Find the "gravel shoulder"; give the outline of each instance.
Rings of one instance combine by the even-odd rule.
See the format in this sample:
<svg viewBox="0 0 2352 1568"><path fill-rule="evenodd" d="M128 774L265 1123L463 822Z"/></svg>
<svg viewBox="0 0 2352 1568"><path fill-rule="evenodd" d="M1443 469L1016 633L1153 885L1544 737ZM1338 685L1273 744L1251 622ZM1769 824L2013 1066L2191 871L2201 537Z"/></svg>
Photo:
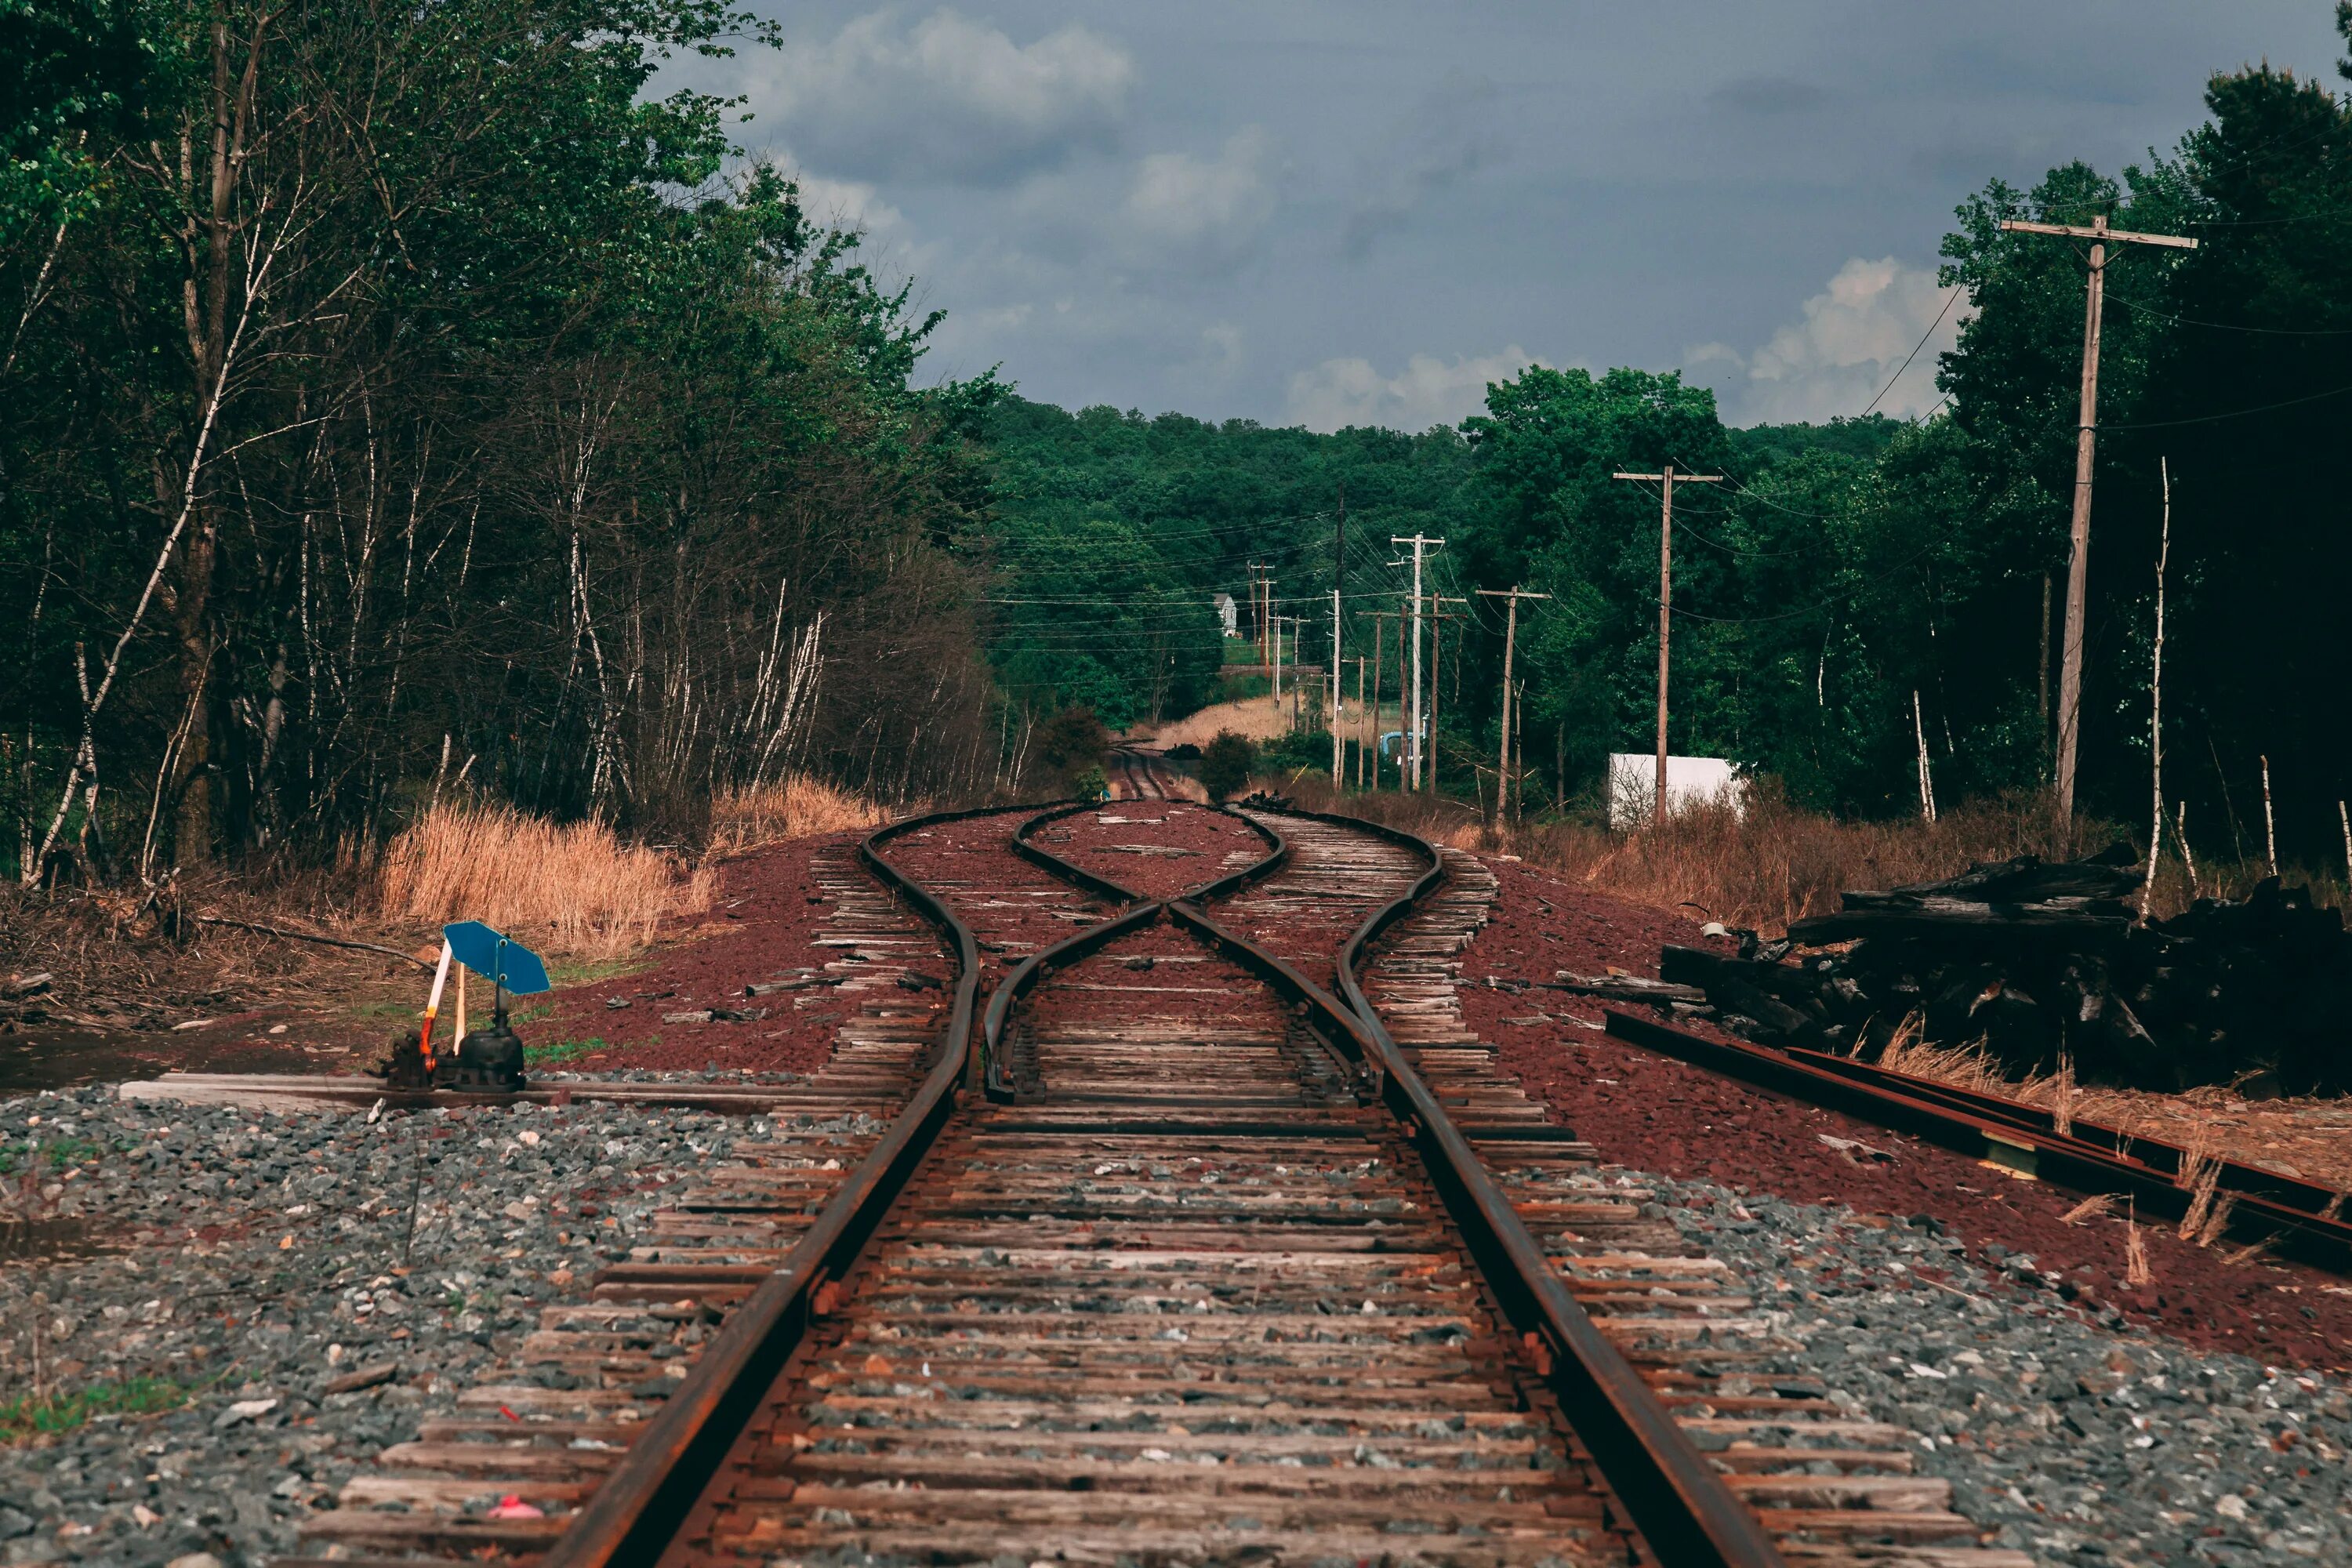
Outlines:
<svg viewBox="0 0 2352 1568"><path fill-rule="evenodd" d="M260 1113L121 1101L99 1087L0 1103L0 1138L19 1173L16 1208L47 1217L41 1252L0 1267L0 1405L128 1386L186 1402L160 1415L107 1415L0 1450L0 1561L157 1564L204 1551L233 1568L293 1549L299 1521L385 1446L415 1437L419 1419L451 1411L459 1390L513 1354L546 1301L583 1298L592 1270L626 1254L627 1238L673 1184L764 1124L698 1112L603 1105L489 1107L405 1116ZM362 1373L382 1381L338 1394L334 1381Z"/></svg>
<svg viewBox="0 0 2352 1568"><path fill-rule="evenodd" d="M2050 1563L2217 1564L2347 1562L2352 1548L2352 1399L2340 1378L2286 1370L2242 1354L2198 1352L2158 1334L2105 1331L2049 1294L2016 1288L2037 1260L2011 1256L2000 1268L1979 1267L1963 1235L1925 1216L1906 1221L1837 1205L1794 1204L1708 1183L1612 1172L1624 1184L1654 1188L1685 1237L1738 1270L1785 1350L1750 1375L1817 1375L1852 1416L1892 1423L1916 1435L1917 1468L1952 1481L1955 1509L1987 1529L1991 1541Z"/></svg>

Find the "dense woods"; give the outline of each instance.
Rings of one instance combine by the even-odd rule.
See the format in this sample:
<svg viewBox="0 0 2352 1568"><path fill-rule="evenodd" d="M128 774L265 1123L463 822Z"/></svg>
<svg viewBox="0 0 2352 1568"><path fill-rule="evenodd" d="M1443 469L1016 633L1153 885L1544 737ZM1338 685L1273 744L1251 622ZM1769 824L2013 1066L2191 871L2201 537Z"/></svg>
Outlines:
<svg viewBox="0 0 2352 1568"><path fill-rule="evenodd" d="M1871 816L1916 810L1921 740L1943 800L2036 788L2046 780L2056 673L2044 584L2063 582L2084 286L2076 247L1998 229L2013 216L2194 235L2199 250L2120 256L2109 272L2085 702L2084 799L2093 811L2144 821L2160 460L2173 477L2165 697L2169 778L2196 836L2258 852L2266 755L2284 848L2321 853L2352 780L2338 608L2352 571L2334 457L2352 403L2352 114L2326 87L2261 67L2213 78L2209 119L2165 155L2112 175L2069 164L2026 191L1992 181L1962 205L1944 258L1969 314L1934 416L1737 430L1676 374L1527 369L1454 429L1308 431L1026 402L994 380L919 386L928 317L862 265L857 238L811 222L785 177L730 154L729 104L646 86L676 53L771 47L751 18L707 0L467 0L395 12L332 5L21 0L0 7L0 56L32 63L0 95L0 614L16 632L0 656L0 859L17 874L115 877L375 838L458 784L555 816L595 816L656 839L693 834L712 795L803 770L894 797L1006 786L1049 714L1083 706L1115 728L1179 716L1216 697L1224 653L1212 601L1265 566L1307 661L1327 658L1335 584L1349 659L1381 647L1396 691L1397 534L1443 535L1442 776L1466 795L1496 745L1503 616L1472 589L1528 586L1515 654L1530 805L1591 800L1609 751L1646 748L1654 682L1657 495L1610 474L1667 463L1728 478L1677 495L1674 749L1737 758L1811 807Z"/></svg>
<svg viewBox="0 0 2352 1568"><path fill-rule="evenodd" d="M656 834L689 827L713 791L807 767L891 793L938 786L994 742L962 568L943 547L981 500L970 437L988 384L912 391L908 379L929 326L858 266L853 240L811 225L788 183L759 167L726 174L722 105L690 94L647 101L644 83L667 54L720 48L749 22L712 4L460 0L398 12L335 5L45 6L0 12L0 54L44 62L8 114L0 294L10 305L0 395L0 616L19 631L1 658L10 857L27 877L69 855L104 875L380 831L409 798L464 780L541 812L598 815Z"/></svg>

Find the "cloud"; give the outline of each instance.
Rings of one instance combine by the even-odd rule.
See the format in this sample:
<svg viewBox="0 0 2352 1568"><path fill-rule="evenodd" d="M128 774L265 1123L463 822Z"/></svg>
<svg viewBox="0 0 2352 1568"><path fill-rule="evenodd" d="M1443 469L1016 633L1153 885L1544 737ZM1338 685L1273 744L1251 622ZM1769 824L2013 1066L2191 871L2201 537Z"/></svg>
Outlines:
<svg viewBox="0 0 2352 1568"><path fill-rule="evenodd" d="M943 7L906 29L888 8L854 20L828 41L792 44L780 52L772 82L775 119L827 166L887 178L1003 181L1058 161L1076 147L1111 144L1126 118L1136 67L1125 48L1074 23L1022 46L998 29Z"/></svg>
<svg viewBox="0 0 2352 1568"><path fill-rule="evenodd" d="M1350 257L1362 258L1382 234L1403 226L1423 203L1496 159L1504 145L1495 131L1496 88L1491 79L1451 68L1437 87L1398 123L1379 153L1365 158L1359 174L1359 186L1342 231L1342 247Z"/></svg>
<svg viewBox="0 0 2352 1568"><path fill-rule="evenodd" d="M1291 421L1326 434L1350 426L1375 426L1416 432L1438 424L1452 425L1483 408L1486 384L1514 377L1528 366L1546 363L1514 343L1494 354L1455 357L1450 363L1427 354L1415 354L1397 376L1383 376L1367 358L1335 358L1290 377L1286 409Z"/></svg>
<svg viewBox="0 0 2352 1568"><path fill-rule="evenodd" d="M793 169L788 157L773 160L798 186L801 209L812 222L834 228L880 237L901 237L907 232L906 219L899 210L879 197L877 188L869 183L836 180Z"/></svg>
<svg viewBox="0 0 2352 1568"><path fill-rule="evenodd" d="M1120 211L1120 241L1132 258L1140 262L1223 270L1235 265L1248 254L1276 207L1272 176L1273 144L1263 130L1251 125L1231 136L1218 156L1205 161L1183 153L1155 153L1140 160Z"/></svg>
<svg viewBox="0 0 2352 1568"><path fill-rule="evenodd" d="M1801 320L1778 328L1764 345L1747 354L1717 342L1689 350L1685 360L1696 375L1715 382L1734 423L1822 422L1833 416L1860 415L1885 388L1876 411L1904 418L1926 413L1940 399L1934 384L1937 355L1954 346L1959 322L1969 312L1964 300L1947 312L1948 289L1938 285L1932 268L1908 267L1891 257L1879 259L1851 258L1832 277L1826 290L1804 301ZM1887 384L1916 349L1917 353L1890 389Z"/></svg>
<svg viewBox="0 0 2352 1568"><path fill-rule="evenodd" d="M1743 115L1763 117L1797 113L1821 107L1830 100L1828 90L1817 85L1783 76L1750 75L1729 79L1708 91L1706 100L1713 107Z"/></svg>

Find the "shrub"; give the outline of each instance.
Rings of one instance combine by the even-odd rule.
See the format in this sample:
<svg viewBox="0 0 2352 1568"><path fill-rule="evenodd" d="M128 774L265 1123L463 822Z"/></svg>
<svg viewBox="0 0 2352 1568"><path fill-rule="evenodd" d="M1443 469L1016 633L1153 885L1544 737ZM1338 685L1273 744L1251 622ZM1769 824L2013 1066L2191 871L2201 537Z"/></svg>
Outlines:
<svg viewBox="0 0 2352 1568"><path fill-rule="evenodd" d="M1032 742L1033 752L1039 763L1060 778L1072 781L1082 769L1097 763L1111 742L1110 734L1091 707L1074 704L1057 710L1038 726Z"/></svg>
<svg viewBox="0 0 2352 1568"><path fill-rule="evenodd" d="M1200 780L1213 800L1222 800L1245 785L1255 765L1256 749L1251 740L1229 731L1221 731L1201 752Z"/></svg>

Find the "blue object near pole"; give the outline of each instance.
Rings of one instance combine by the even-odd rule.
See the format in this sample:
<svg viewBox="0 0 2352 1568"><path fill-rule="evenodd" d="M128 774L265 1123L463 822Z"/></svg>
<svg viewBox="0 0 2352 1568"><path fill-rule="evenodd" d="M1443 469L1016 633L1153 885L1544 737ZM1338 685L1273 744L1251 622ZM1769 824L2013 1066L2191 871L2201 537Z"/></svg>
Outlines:
<svg viewBox="0 0 2352 1568"><path fill-rule="evenodd" d="M538 954L480 921L466 921L444 926L444 936L457 960L511 994L529 994L545 992L552 988L543 963Z"/></svg>

